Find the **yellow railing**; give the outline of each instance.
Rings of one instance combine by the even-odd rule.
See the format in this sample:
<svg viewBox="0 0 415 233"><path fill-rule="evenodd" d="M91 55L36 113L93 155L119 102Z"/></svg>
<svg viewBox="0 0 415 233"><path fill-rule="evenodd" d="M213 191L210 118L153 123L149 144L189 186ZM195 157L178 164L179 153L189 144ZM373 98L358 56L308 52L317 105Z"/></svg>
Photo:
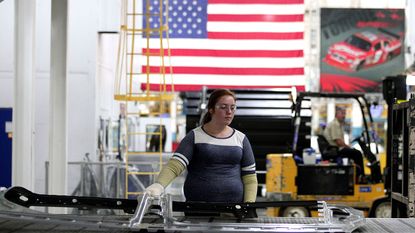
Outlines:
<svg viewBox="0 0 415 233"><path fill-rule="evenodd" d="M122 2L120 34L117 61L115 89L115 94L114 99L125 103L125 118L134 117L139 120L143 115L160 116L168 111L164 107L174 99L174 90L173 79L171 73L171 66L166 73L166 63L170 63L170 54L168 30L168 1L157 1L160 9L151 11L154 6L150 4L157 0L123 0ZM126 164L125 175L125 195L127 198L140 193L136 190L130 190L129 183L129 176L134 175L157 175L162 167L162 143L163 133L161 119L160 117L160 132L141 132L133 131L126 125L124 126L127 130L126 134L124 158ZM145 137L147 140L149 136L156 136L160 139L159 146L159 151L129 151L128 141L129 137ZM159 171L133 171L131 164L134 156L159 156ZM158 56L160 61L160 72L156 73L150 72L150 60ZM151 17L159 17L159 23L157 28L151 28ZM150 48L150 40L158 40L160 41L158 48ZM150 53L150 49L159 49L159 54ZM158 78L158 87L154 89L154 80ZM170 76L170 84L166 80L166 75ZM168 54L165 56L165 48ZM158 109L153 108L158 105ZM125 124L129 123L126 119ZM143 113L143 108L146 109Z"/></svg>

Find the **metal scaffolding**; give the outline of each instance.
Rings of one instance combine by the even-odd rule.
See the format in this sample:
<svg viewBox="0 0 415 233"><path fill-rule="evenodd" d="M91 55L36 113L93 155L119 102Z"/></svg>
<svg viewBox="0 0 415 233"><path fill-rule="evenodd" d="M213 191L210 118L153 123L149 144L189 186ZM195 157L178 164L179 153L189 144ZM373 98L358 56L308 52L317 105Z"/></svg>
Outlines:
<svg viewBox="0 0 415 233"><path fill-rule="evenodd" d="M117 79L115 85L115 100L123 101L124 105L121 109L121 115L124 119L121 133L125 142L121 149L121 157L125 162L125 196L141 194L142 190L134 190L134 187L129 187L129 178L133 176L139 177L146 176L156 176L162 167L163 138L167 137L161 118L162 114L169 112L168 106L174 98L174 87L171 72L171 67L167 68L170 63L170 55L168 29L168 1L138 0L123 0L122 5L120 34L116 75ZM134 120L138 122L143 116L158 117L161 121L150 130L140 127L130 127L130 122ZM158 158L158 162L149 168L145 169L135 167L130 163L145 158ZM133 141L147 144L144 150L138 150L128 144ZM150 63L155 60L161 62L159 72L152 71ZM150 40L159 40L158 47L150 47ZM158 87L150 85L154 79L158 79ZM151 22L156 16L160 23ZM150 140L151 148L147 147ZM170 82L165 78L169 76ZM166 87L171 85L170 90ZM156 4L159 8L155 9Z"/></svg>

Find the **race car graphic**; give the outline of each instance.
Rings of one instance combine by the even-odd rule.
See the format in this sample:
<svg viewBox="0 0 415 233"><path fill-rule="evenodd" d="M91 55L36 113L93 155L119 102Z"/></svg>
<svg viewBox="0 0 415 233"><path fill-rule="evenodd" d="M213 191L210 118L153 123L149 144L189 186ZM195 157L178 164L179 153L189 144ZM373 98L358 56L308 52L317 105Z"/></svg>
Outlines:
<svg viewBox="0 0 415 233"><path fill-rule="evenodd" d="M350 36L343 41L333 44L329 47L328 52L323 60L325 62L330 65L334 66L347 71L357 71L363 68L381 64L386 62L397 56L401 53L402 47L401 36L385 30L383 29L378 29L380 33L375 33L368 31L359 32Z"/></svg>

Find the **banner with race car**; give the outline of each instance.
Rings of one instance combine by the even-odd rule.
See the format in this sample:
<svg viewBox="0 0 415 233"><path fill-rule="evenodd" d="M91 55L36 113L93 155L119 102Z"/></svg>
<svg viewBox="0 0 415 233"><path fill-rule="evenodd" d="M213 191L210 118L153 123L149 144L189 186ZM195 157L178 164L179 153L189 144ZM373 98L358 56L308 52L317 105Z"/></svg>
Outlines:
<svg viewBox="0 0 415 233"><path fill-rule="evenodd" d="M321 8L321 40L320 83L320 90L326 92L381 92L381 84L384 77L402 73L405 69L404 56L405 14L403 9L351 9Z"/></svg>

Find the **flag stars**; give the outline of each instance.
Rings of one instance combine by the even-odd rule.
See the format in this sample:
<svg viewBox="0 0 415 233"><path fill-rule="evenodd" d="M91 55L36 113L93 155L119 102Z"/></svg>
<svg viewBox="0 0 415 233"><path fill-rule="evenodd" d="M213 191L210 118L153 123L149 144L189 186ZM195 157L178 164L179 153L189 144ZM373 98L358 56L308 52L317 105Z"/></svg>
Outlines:
<svg viewBox="0 0 415 233"><path fill-rule="evenodd" d="M168 8L170 13L163 12L163 22L168 22L169 26L169 33L170 38L187 38L198 37L198 38L207 36L206 26L207 14L207 8L208 0L168 0L169 5ZM166 4L166 0L145 0L150 1L151 7L151 13L156 16L149 17L151 18L150 25L153 27L159 26L161 22L158 16L160 10L158 5L162 4ZM143 3L143 7L145 7L145 3ZM165 19L169 16L167 20Z"/></svg>

